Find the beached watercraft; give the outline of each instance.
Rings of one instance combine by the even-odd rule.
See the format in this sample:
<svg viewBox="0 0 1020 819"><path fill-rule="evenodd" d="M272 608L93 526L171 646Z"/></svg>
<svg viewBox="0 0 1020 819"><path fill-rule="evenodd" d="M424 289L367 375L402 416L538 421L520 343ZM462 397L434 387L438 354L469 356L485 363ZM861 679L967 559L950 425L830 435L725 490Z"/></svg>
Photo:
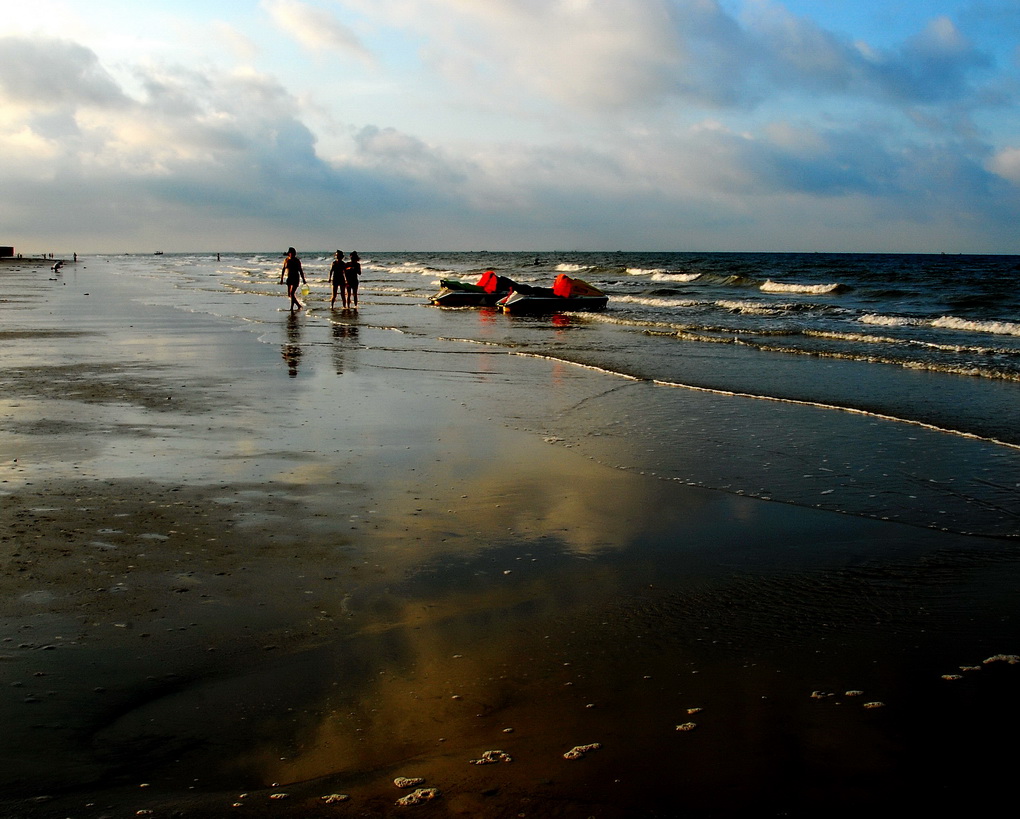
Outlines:
<svg viewBox="0 0 1020 819"><path fill-rule="evenodd" d="M580 279L571 278L561 273L555 280L552 288L533 287L519 284L514 287L514 291L499 303L503 310L508 313L546 313L564 311L593 311L606 309L609 296L597 288Z"/></svg>
<svg viewBox="0 0 1020 819"><path fill-rule="evenodd" d="M430 299L432 305L450 307L475 306L492 306L505 297L519 285L508 278L497 275L491 269L482 274L477 283L472 284L467 282L451 279L440 279L442 289Z"/></svg>

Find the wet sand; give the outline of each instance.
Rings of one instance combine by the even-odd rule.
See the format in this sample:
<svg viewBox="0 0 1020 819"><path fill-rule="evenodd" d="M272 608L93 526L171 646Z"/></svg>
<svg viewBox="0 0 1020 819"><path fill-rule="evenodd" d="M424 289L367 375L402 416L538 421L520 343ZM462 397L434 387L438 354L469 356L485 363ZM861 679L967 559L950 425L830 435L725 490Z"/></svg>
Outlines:
<svg viewBox="0 0 1020 819"><path fill-rule="evenodd" d="M604 465L570 438L529 433L530 420L613 390L615 382L588 370L386 333L351 315L330 326L282 312L257 333L209 315L146 305L147 285L81 260L57 276L35 264L0 266L0 556L0 670L3 676L0 815L29 817L162 816L831 816L856 814L875 805L942 816L993 799L1011 784L1011 756L998 748L1015 726L1019 666L995 657L1017 651L1015 545L710 491ZM420 777L441 794L428 804L398 809L397 777ZM593 742L600 746L571 761L563 753ZM513 760L470 764L497 749Z"/></svg>

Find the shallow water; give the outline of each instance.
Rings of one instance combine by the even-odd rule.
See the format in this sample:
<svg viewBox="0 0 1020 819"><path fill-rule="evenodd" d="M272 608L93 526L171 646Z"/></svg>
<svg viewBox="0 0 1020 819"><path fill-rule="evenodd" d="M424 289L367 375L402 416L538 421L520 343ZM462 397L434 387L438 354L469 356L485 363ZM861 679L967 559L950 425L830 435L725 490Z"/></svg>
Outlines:
<svg viewBox="0 0 1020 819"><path fill-rule="evenodd" d="M610 376L597 394L570 395L569 380L534 386L546 394L532 407L533 389L494 398L520 426L580 447L600 462L725 491L962 532L1015 537L1020 531L1014 500L1020 485L1020 405L1014 371L1020 363L1020 326L1012 322L1020 305L1013 282L1019 259L1012 257L893 256L866 254L560 254L536 258L529 254L387 254L363 254L362 311L330 310L324 279L328 258L306 253L305 266L314 290L302 318L287 317L283 356L291 376L300 377L301 357L328 346L336 372L351 373L374 352L403 352L407 368L428 370L432 379L483 379L493 355L532 356L596 369ZM121 257L108 260L112 270L153 280L152 304L210 313L251 330L270 346L280 344L282 298L275 257L257 254L228 254L220 264L203 256ZM513 318L488 310L423 307L441 277L471 277L488 268L523 281L547 283L559 270L586 276L613 296L605 313ZM664 282L684 289L684 300L633 296ZM897 317L898 338L882 342L871 332L880 316ZM874 351L887 342L902 351L892 358ZM740 304L722 296L739 289Z"/></svg>

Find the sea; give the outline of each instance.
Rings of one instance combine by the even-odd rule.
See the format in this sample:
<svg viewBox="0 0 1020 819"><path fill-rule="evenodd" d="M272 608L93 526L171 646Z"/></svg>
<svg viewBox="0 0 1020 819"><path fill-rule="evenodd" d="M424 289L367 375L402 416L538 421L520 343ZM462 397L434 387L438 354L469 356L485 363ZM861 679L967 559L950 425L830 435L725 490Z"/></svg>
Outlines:
<svg viewBox="0 0 1020 819"><path fill-rule="evenodd" d="M605 392L563 401L555 412L531 418L526 405L510 413L519 425L618 468L735 493L971 534L1020 537L1020 256L822 253L363 252L359 311L330 309L326 276L333 253L328 251L300 252L311 291L298 318L291 314L278 276L283 254L263 251L104 257L112 271L158 280L152 302L217 314L254 332L264 342L308 351L334 343L332 335L313 333L315 326L355 329L357 345L384 346L399 336L464 352L443 365L473 372L471 352L536 357L603 375ZM492 308L437 308L428 302L445 278L474 282L486 269L526 284L549 285L559 273L581 278L610 295L605 312L509 317ZM291 376L302 378L301 366L291 366ZM295 338L295 318L305 329Z"/></svg>

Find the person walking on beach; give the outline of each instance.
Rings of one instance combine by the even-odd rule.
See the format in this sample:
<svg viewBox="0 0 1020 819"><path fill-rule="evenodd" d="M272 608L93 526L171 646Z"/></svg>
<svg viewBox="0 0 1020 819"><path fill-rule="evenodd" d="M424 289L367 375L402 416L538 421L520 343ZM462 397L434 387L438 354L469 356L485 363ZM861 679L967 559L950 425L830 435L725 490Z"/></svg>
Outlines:
<svg viewBox="0 0 1020 819"><path fill-rule="evenodd" d="M291 310L303 308L297 298L297 292L299 283L307 284L305 279L301 262L294 247L290 247L284 260L281 271L281 285L286 280L287 288L291 303Z"/></svg>
<svg viewBox="0 0 1020 819"><path fill-rule="evenodd" d="M357 309L358 305L358 289L359 277L361 273L360 256L356 251L352 251L350 255L350 261L345 270L344 277L345 277L347 293L347 306Z"/></svg>
<svg viewBox="0 0 1020 819"><path fill-rule="evenodd" d="M329 271L328 281L332 284L332 295L330 303L331 308L335 306L338 287L341 291L342 303L343 307L347 307L345 280L345 266L343 251L337 250Z"/></svg>

